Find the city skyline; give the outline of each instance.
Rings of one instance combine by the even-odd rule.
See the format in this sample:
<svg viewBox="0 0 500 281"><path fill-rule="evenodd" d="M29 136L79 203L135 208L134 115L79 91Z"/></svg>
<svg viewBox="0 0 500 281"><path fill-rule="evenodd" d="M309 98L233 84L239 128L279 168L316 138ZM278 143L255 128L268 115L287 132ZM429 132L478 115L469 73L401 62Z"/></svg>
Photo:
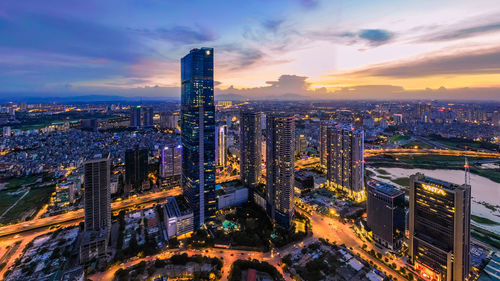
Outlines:
<svg viewBox="0 0 500 281"><path fill-rule="evenodd" d="M21 96L42 97L85 95L115 95L133 97L177 98L180 91L178 57L194 47L212 47L216 50L215 63L215 96L236 95L251 99L282 98L311 99L461 99L498 100L499 54L500 29L497 18L500 12L493 1L454 1L451 9L451 1L403 3L384 1L374 4L357 1L346 3L316 0L296 0L290 2L278 1L250 3L203 2L187 3L156 2L142 3L92 2L78 3L54 1L54 5L43 5L30 1L19 3L9 1L0 5L0 68L4 74L1 79L0 98Z"/></svg>
<svg viewBox="0 0 500 281"><path fill-rule="evenodd" d="M0 275L6 280L90 280L94 281L167 280L246 281L264 280L287 281L351 280L360 281L500 281L500 251L500 167L500 10L492 0L396 2L392 0L335 2L325 0L221 1L192 0L187 2L115 0L18 2L0 3L0 72L0 166Z"/></svg>

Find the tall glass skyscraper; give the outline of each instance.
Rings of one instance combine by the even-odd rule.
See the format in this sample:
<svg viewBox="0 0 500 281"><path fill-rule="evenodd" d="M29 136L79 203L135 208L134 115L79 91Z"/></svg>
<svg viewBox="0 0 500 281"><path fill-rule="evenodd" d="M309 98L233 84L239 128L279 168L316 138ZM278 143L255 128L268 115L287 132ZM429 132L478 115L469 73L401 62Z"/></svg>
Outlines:
<svg viewBox="0 0 500 281"><path fill-rule="evenodd" d="M188 200L190 206L193 210L195 228L203 225L205 221L214 218L217 206L216 202L215 187L215 115L213 69L213 48L208 48L192 49L186 56L181 59L181 140L183 149L181 185Z"/></svg>

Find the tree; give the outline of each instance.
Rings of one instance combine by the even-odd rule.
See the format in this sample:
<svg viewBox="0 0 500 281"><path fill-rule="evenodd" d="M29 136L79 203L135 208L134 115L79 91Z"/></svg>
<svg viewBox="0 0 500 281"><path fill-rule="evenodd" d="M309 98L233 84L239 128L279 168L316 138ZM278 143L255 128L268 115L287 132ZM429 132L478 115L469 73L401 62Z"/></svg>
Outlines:
<svg viewBox="0 0 500 281"><path fill-rule="evenodd" d="M173 237L174 238L169 239L168 243L168 247L171 249L176 248L178 248L180 243L179 242L177 238Z"/></svg>

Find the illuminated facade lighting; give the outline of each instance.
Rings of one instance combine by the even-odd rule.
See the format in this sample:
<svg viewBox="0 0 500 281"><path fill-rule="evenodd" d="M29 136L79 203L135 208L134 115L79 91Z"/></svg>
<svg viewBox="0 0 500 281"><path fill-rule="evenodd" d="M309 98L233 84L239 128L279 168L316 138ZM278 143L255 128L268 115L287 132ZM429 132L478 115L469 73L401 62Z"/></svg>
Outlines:
<svg viewBox="0 0 500 281"><path fill-rule="evenodd" d="M470 269L469 255L470 247L470 218L471 190L469 185L458 185L427 177L419 173L410 177L410 206L409 229L409 254L411 263L419 274L424 280L437 281L468 280Z"/></svg>

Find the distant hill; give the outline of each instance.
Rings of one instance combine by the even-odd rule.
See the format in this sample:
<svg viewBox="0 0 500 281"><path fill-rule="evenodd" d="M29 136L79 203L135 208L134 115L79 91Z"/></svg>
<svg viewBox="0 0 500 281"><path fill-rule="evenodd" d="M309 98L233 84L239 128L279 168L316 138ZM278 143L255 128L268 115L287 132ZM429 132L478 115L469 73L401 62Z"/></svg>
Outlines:
<svg viewBox="0 0 500 281"><path fill-rule="evenodd" d="M163 97L132 97L113 95L91 95L69 96L64 97L44 96L40 96L40 94L36 96L28 96L30 95L21 96L13 94L8 97L0 97L0 102L19 102L24 101L30 103L85 103L108 102L112 103L123 102L138 102L142 101L147 102L175 101L179 101L179 98Z"/></svg>

